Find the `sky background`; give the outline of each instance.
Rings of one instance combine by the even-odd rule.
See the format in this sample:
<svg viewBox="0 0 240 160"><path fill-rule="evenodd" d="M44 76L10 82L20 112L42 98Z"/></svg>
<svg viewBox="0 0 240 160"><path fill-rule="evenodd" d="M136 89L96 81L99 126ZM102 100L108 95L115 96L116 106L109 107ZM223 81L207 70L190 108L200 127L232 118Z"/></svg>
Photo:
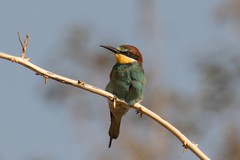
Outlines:
<svg viewBox="0 0 240 160"><path fill-rule="evenodd" d="M58 53L56 48L61 47L65 42L65 38L70 32L73 26L82 26L91 29L92 40L88 47L94 50L103 50L98 46L103 43L118 46L119 44L132 44L138 47L143 54L144 60L146 67L145 72L149 74L151 67L158 68L155 72L155 78L159 75L164 76L158 84L172 90L183 90L189 93L193 93L198 87L199 80L195 72L196 68L192 67L193 62L204 56L204 53L220 46L225 43L235 43L233 34L229 30L228 26L220 26L215 22L214 15L215 9L223 2L220 0L186 0L182 1L174 0L164 0L156 1L154 23L153 29L158 30L152 37L145 40L139 38L141 23L136 23L138 20L137 11L139 7L136 0L123 0L119 1L111 0L104 0L100 1L92 0L51 1L47 0L36 1L30 0L15 1L11 0L0 0L0 51L17 56L21 56L21 48L17 36L19 31L23 39L26 33L30 33L30 37L29 46L27 50L27 57L31 58L31 62L37 65L53 72L57 71L54 64L49 65L53 57L58 57ZM87 138L89 137L78 137L71 111L66 107L59 106L59 104L52 101L45 101L44 94L48 87L57 82L50 80L46 86L41 76L37 76L31 71L23 67L5 60L0 59L0 71L1 75L0 84L0 95L1 99L0 108L0 160L25 160L40 157L44 159L64 160L69 159L74 160L85 159L88 157L87 148L81 145L81 138ZM80 73L76 73L77 77L85 81L88 77ZM107 133L102 141L102 147L105 147L106 141L109 141ZM207 150L207 142L203 142L205 146L200 146L212 156L211 150ZM108 79L108 74L98 77L107 83ZM186 157L189 153L183 154L183 159L189 159ZM60 60L53 63L64 63ZM88 142L94 145L90 138ZM152 50L153 46L159 50ZM97 87L103 88L106 84ZM105 152L110 152L106 147ZM108 129L106 127L101 130ZM179 144L179 151L181 148Z"/></svg>

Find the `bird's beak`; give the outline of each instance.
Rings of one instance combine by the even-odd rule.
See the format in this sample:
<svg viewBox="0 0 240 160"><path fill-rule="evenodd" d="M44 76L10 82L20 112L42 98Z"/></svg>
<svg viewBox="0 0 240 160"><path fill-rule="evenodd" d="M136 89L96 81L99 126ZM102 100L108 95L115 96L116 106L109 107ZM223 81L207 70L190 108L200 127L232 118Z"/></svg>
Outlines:
<svg viewBox="0 0 240 160"><path fill-rule="evenodd" d="M120 53L119 52L119 50L115 48L110 46L100 45L100 47L102 47L111 51L116 54Z"/></svg>

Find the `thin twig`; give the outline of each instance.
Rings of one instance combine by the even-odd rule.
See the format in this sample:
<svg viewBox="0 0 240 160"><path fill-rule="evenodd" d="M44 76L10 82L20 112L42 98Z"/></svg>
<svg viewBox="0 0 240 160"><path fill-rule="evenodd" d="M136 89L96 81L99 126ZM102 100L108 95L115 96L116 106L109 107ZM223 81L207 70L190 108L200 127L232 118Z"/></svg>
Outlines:
<svg viewBox="0 0 240 160"><path fill-rule="evenodd" d="M22 48L24 48L23 45L20 35L19 31L18 34L18 38Z"/></svg>
<svg viewBox="0 0 240 160"><path fill-rule="evenodd" d="M22 48L22 55L21 56L22 58L26 58L26 53L29 39L29 35L27 32L26 37L23 44L20 36L20 34L18 31L18 38Z"/></svg>

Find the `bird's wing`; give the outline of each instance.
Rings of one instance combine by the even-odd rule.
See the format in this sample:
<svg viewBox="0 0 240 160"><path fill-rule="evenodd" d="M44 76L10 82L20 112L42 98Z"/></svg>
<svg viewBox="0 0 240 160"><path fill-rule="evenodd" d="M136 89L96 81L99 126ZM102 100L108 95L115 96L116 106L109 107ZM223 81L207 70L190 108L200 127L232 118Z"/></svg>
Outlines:
<svg viewBox="0 0 240 160"><path fill-rule="evenodd" d="M140 67L138 68L136 68L130 72L131 81L131 85L130 85L128 94L125 100L128 104L128 105L132 105L136 103L142 99L143 97L143 92L144 86L146 82L146 81L143 69Z"/></svg>

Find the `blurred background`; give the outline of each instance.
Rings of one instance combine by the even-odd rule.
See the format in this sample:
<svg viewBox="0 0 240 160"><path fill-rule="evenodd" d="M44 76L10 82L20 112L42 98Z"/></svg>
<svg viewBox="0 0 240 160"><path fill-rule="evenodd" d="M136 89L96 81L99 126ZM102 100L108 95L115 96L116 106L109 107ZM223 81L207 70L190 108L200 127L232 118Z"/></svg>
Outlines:
<svg viewBox="0 0 240 160"><path fill-rule="evenodd" d="M99 47L100 44L116 46L123 44L130 44L136 46L142 52L144 60L143 64L148 81L145 90L143 104L178 128L181 132L198 145L200 149L212 159L217 160L240 160L240 126L239 122L240 106L240 52L239 38L240 32L240 0L203 0L199 1L193 0L123 0L119 1L105 0L100 1L88 0L51 1L45 0L38 1L26 0L19 1L7 0L0 0L0 51L19 56L21 55L21 47L17 37L19 31L23 39L26 33L30 33L30 39L27 55L34 64L61 75L80 80L104 89L109 79L109 74L115 62L113 55L109 52ZM108 130L110 122L109 112L106 99L88 92L50 80L45 85L42 77L36 75L31 71L14 63L1 59L0 64L1 77L0 82L0 160L67 160L99 159L106 160L115 159L188 160L199 159L189 151L184 152L180 142L168 131L144 115L141 120L134 110L130 110L123 119L119 138L113 142L112 148L108 150Z"/></svg>

